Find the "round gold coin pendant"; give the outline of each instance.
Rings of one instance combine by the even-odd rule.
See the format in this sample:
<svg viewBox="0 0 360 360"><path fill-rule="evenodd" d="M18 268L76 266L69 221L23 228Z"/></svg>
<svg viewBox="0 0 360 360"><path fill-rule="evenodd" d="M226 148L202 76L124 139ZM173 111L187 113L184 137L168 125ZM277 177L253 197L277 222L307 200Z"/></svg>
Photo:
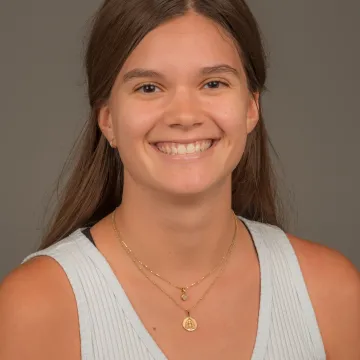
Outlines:
<svg viewBox="0 0 360 360"><path fill-rule="evenodd" d="M186 331L191 332L196 330L198 326L196 320L189 315L189 316L184 319L183 323L183 327Z"/></svg>

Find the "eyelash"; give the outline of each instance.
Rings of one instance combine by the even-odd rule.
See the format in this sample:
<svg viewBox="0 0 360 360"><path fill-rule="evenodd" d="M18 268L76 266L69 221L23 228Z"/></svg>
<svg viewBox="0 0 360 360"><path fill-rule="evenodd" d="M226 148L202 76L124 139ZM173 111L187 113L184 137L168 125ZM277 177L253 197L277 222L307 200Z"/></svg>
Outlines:
<svg viewBox="0 0 360 360"><path fill-rule="evenodd" d="M151 86L158 87L156 84L152 83L145 83L135 89L135 92L139 92L139 91L147 86ZM227 87L229 87L229 84L225 82L218 80L212 80L208 82L203 86L210 84L211 83L218 83ZM145 93L147 92L142 92L145 94L149 94L153 92ZM216 87L215 89L217 89Z"/></svg>

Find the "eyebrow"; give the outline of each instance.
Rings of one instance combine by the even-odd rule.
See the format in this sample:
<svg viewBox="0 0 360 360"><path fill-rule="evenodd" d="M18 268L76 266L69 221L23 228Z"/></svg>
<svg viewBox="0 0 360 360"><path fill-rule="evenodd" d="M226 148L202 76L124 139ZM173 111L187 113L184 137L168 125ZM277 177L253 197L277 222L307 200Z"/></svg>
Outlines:
<svg viewBox="0 0 360 360"><path fill-rule="evenodd" d="M141 68L136 68L131 70L124 74L123 79L123 84L137 78L159 78L164 79L165 75L161 73L154 70ZM239 71L227 64L221 64L217 65L201 68L198 75L209 75L225 73L229 73L234 75L240 78L240 74Z"/></svg>

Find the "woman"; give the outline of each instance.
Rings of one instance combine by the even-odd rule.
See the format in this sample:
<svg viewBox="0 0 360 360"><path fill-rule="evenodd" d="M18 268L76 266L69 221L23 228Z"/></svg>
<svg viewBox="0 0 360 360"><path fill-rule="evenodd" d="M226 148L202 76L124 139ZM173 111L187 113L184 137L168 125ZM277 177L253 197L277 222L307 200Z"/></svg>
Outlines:
<svg viewBox="0 0 360 360"><path fill-rule="evenodd" d="M171 0L161 1L139 0L107 0L100 8L95 18L86 56L89 97L91 113L74 171L64 192L56 217L39 251L27 257L22 265L5 278L0 291L0 356L1 360L28 359L245 359L344 359L351 360L360 359L360 275L345 257L335 251L284 233L277 213L276 194L267 148L267 137L261 113L261 98L266 78L265 58L256 22L243 0Z"/></svg>

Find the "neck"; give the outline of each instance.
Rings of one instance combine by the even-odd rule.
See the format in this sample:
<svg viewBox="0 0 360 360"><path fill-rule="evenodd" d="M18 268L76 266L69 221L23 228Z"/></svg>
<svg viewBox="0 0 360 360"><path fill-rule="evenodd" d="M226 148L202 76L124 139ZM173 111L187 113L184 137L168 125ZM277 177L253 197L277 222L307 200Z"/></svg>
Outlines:
<svg viewBox="0 0 360 360"><path fill-rule="evenodd" d="M195 274L201 275L219 263L231 244L235 227L234 215L231 209L231 185L229 180L220 187L205 196L193 197L191 201L184 199L170 199L137 187L130 186L125 189L122 203L116 212L116 224L122 235L123 240L140 260L159 273L165 273L176 277L180 270L182 280L189 273L189 278L193 279Z"/></svg>

